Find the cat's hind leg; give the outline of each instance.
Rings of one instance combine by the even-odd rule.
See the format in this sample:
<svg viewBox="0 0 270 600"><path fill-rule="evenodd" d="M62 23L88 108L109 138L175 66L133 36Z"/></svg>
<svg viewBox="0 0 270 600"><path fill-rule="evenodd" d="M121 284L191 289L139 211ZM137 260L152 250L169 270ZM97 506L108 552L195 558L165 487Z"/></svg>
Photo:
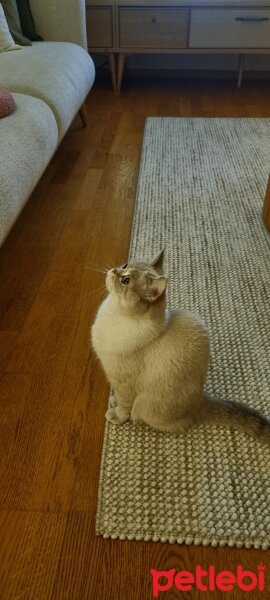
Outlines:
<svg viewBox="0 0 270 600"><path fill-rule="evenodd" d="M142 394L142 395L137 396L133 405L131 413L131 420L133 424L140 423L144 423L152 427L156 427L155 423L156 421L153 408L150 403L148 399Z"/></svg>
<svg viewBox="0 0 270 600"><path fill-rule="evenodd" d="M173 419L166 418L166 416L163 411L160 413L155 404L151 405L148 399L143 396L138 396L135 401L132 409L130 418L133 424L144 423L154 429L167 433L184 433L188 431L192 425L192 419L189 417Z"/></svg>
<svg viewBox="0 0 270 600"><path fill-rule="evenodd" d="M130 419L133 424L146 422L145 421L143 417L143 401L139 395L135 400L132 409Z"/></svg>

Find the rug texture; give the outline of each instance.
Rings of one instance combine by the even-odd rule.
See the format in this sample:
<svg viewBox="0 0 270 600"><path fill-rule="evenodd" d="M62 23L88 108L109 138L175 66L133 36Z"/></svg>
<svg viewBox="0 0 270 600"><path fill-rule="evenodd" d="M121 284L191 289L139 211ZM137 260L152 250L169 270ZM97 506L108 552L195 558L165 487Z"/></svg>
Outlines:
<svg viewBox="0 0 270 600"><path fill-rule="evenodd" d="M149 118L145 130L130 251L130 257L150 258L161 248L165 247L165 270L169 277L168 301L171 308L188 308L200 314L209 328L211 339L211 363L206 388L218 398L249 404L270 417L270 237L262 222L262 206L270 165L270 119L221 119ZM268 548L270 543L270 448L245 434L220 426L201 426L185 435L172 435L156 432L145 426L128 423L122 426L106 424L101 468L96 531L105 537L203 545Z"/></svg>

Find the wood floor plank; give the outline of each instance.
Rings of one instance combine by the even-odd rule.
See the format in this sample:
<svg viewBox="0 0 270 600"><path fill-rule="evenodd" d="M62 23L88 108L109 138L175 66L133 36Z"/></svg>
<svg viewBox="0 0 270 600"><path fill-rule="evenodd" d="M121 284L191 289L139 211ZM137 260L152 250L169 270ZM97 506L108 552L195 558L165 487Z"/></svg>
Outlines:
<svg viewBox="0 0 270 600"><path fill-rule="evenodd" d="M153 81L135 82L129 80L120 95L113 93L105 81L97 84L88 99L89 128L83 129L79 118L75 119L69 131L14 227L0 252L0 390L1 394L0 433L1 482L0 495L0 600L122 600L152 599L150 569L193 569L195 564L216 565L220 570L241 564L254 570L260 561L270 567L269 554L261 551L220 548L209 548L111 540L96 537L94 528L105 413L109 389L101 368L91 350L89 340L89 328L104 292L104 274L98 271L126 260L128 252L144 125L148 116L168 115L221 117L270 116L269 83L246 84L238 91L231 82ZM253 592L253 600L269 597L269 582L266 594ZM162 595L166 600L179 598L175 590ZM200 596L194 591L180 597L196 599ZM231 591L232 600L242 597Z"/></svg>
<svg viewBox="0 0 270 600"><path fill-rule="evenodd" d="M7 365L15 344L19 336L19 331L0 330L0 376L5 370Z"/></svg>
<svg viewBox="0 0 270 600"><path fill-rule="evenodd" d="M1 489L4 494L8 493L10 480L7 475L8 469L8 461L11 461L13 452L17 455L16 439L19 429L24 418L24 413L28 390L30 385L31 377L14 373L12 379L9 374L1 375L1 400L0 423L0 463L1 485ZM7 488L4 483L6 478L7 484Z"/></svg>
<svg viewBox="0 0 270 600"><path fill-rule="evenodd" d="M51 597L66 526L66 515L56 515L47 513L8 511L0 511L0 535L1 557L0 600L47 600Z"/></svg>
<svg viewBox="0 0 270 600"><path fill-rule="evenodd" d="M62 404L61 419L63 430L63 435L58 434L57 442L51 456L53 473L53 477L49 477L42 506L43 510L56 510L67 511L73 507L90 511L94 514L95 498L93 494L93 481L92 468L93 460L99 460L100 440L98 445L98 439L96 423L104 413L104 406L99 397L100 387L97 390L94 376L97 366L97 359L90 351L90 315L95 309L97 302L101 301L102 295L99 290L95 293L93 286L93 279L87 271L87 276L84 280L82 286L82 292L77 310L77 325L72 341L58 400ZM83 492L83 502L74 501L78 494L77 489L81 490L81 479L86 478L90 485ZM105 387L104 400L108 393L108 387L105 381L103 387ZM98 413L93 409L95 402L98 403Z"/></svg>
<svg viewBox="0 0 270 600"><path fill-rule="evenodd" d="M62 384L65 379L74 340L78 326L78 316L82 299L82 293L80 285L80 272L73 273L51 271L47 273L6 369L6 374L12 379L14 373L28 376L29 382L24 417L17 435L16 446L7 467L5 482L0 491L0 506L24 509L41 509L48 481L53 475L59 445L64 437L75 399L73 393L63 396L61 392ZM84 349L87 344L87 329L86 331Z"/></svg>
<svg viewBox="0 0 270 600"><path fill-rule="evenodd" d="M91 204L93 196L95 193L99 184L103 171L103 169L99 169L89 168L83 179L78 197L76 203L76 210L88 210Z"/></svg>
<svg viewBox="0 0 270 600"><path fill-rule="evenodd" d="M86 513L79 513L75 512L70 515L65 534L52 600L61 600L66 597L65 594L72 593L71 597L85 599L94 598L101 600L108 598L123 599L130 598L149 600L153 599L151 568L163 571L175 568L176 572L182 570L190 570L194 572L194 565L199 564L207 568L213 563L218 571L229 570L235 572L237 565L243 565L246 569L257 570L257 564L261 563L266 564L266 553L262 551L254 551L244 552L236 548L230 549L226 556L223 549L187 547L149 542L143 542L112 540L105 540L99 537L94 538L91 534L93 526L93 518ZM161 594L160 598L175 600L181 598L198 600L203 596L199 590L179 594L176 589L170 591ZM224 593L216 590L214 594L203 594L208 600L212 597L218 600L224 600ZM237 589L230 592L230 599L238 600L246 595ZM253 591L252 596L255 600L268 598L267 593Z"/></svg>

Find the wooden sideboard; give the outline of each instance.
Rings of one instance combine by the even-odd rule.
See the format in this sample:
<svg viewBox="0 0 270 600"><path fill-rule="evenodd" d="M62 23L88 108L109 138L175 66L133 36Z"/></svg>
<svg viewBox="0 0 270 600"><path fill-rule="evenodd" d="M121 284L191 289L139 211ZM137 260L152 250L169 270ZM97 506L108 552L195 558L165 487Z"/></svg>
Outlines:
<svg viewBox="0 0 270 600"><path fill-rule="evenodd" d="M190 0L86 0L86 8L89 52L108 55L113 87L120 92L124 70L125 60L128 55L143 53L196 54L237 54L239 58L237 85L241 87L245 55L250 54L270 54L270 0Z"/></svg>

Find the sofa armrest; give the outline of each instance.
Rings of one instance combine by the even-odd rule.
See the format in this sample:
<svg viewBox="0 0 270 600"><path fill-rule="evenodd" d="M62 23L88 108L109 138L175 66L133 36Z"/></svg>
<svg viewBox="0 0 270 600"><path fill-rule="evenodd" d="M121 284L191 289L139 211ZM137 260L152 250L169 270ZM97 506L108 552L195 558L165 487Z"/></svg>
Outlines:
<svg viewBox="0 0 270 600"><path fill-rule="evenodd" d="M85 0L30 0L31 9L38 33L47 41L63 41L75 43L87 49Z"/></svg>

